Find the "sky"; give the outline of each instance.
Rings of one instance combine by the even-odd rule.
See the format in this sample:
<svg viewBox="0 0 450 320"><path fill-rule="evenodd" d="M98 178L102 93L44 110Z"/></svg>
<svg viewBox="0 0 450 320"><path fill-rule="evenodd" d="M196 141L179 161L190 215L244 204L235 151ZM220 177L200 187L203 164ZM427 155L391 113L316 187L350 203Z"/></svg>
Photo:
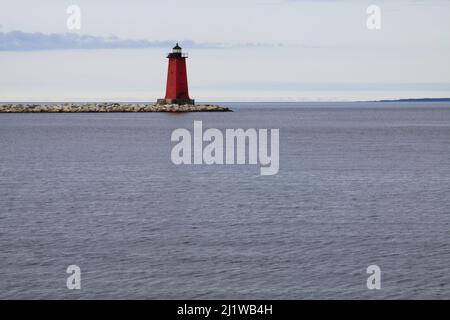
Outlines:
<svg viewBox="0 0 450 320"><path fill-rule="evenodd" d="M341 101L409 98L450 97L450 0L221 0L73 0L69 1L61 0L0 0L0 101L153 101L164 96L167 67L166 55L177 41L189 53L188 72L191 97L199 101L219 102L224 101ZM366 22L369 16L366 11L369 5L377 5L381 10L381 30L368 30ZM81 30L69 30L67 7L77 5L81 11Z"/></svg>

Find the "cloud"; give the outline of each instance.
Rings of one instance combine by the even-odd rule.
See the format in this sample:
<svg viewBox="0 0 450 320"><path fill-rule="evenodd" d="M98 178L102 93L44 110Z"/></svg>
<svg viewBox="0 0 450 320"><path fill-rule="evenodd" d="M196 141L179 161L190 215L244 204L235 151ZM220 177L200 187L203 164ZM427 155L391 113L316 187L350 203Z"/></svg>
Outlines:
<svg viewBox="0 0 450 320"><path fill-rule="evenodd" d="M171 48L177 40L155 41L143 40L121 39L115 36L104 37L71 33L57 34L31 33L19 31L12 31L10 32L0 32L0 51L23 51L46 50L60 50L83 49L121 49L144 48ZM237 44L217 43L201 43L190 40L178 41L185 46L191 48L203 48L207 49L220 48L251 47L273 47L300 46L298 45L272 44L268 43L241 43Z"/></svg>

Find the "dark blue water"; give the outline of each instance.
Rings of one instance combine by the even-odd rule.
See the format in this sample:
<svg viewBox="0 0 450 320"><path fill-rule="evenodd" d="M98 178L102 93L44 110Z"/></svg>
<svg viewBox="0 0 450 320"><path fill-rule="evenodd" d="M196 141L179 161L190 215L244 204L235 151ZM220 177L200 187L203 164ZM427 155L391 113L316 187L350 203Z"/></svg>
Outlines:
<svg viewBox="0 0 450 320"><path fill-rule="evenodd" d="M150 114L0 114L0 299L85 298L235 298L293 299L376 298L450 298L450 103L373 104L231 104L235 113ZM280 128L280 173L274 176L260 176L258 166L174 166L170 159L172 131L177 128L192 129L194 120L202 120L204 128ZM70 292L66 287L66 267L72 264L80 266L82 273L82 290ZM366 268L373 263L382 269L381 291L368 290Z"/></svg>

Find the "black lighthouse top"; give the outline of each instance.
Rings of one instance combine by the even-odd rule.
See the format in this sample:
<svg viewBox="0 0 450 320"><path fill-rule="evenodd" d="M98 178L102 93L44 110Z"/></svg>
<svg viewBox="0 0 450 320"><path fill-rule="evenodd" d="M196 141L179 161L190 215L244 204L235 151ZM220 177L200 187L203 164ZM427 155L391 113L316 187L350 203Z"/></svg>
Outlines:
<svg viewBox="0 0 450 320"><path fill-rule="evenodd" d="M170 58L187 58L188 56L188 54L182 52L182 48L180 47L178 43L176 43L176 45L173 49L172 53L169 53L167 57Z"/></svg>

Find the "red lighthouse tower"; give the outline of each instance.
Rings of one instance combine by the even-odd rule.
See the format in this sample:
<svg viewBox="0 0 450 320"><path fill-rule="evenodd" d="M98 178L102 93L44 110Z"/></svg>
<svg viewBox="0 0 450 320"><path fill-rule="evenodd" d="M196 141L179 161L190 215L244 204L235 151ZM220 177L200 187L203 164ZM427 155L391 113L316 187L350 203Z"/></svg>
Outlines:
<svg viewBox="0 0 450 320"><path fill-rule="evenodd" d="M172 53L169 53L167 57L169 61L167 83L165 99L158 99L157 104L175 104L179 105L188 104L194 105L195 101L189 97L188 84L187 77L186 64L187 54L182 52L182 48L177 44L173 49Z"/></svg>

